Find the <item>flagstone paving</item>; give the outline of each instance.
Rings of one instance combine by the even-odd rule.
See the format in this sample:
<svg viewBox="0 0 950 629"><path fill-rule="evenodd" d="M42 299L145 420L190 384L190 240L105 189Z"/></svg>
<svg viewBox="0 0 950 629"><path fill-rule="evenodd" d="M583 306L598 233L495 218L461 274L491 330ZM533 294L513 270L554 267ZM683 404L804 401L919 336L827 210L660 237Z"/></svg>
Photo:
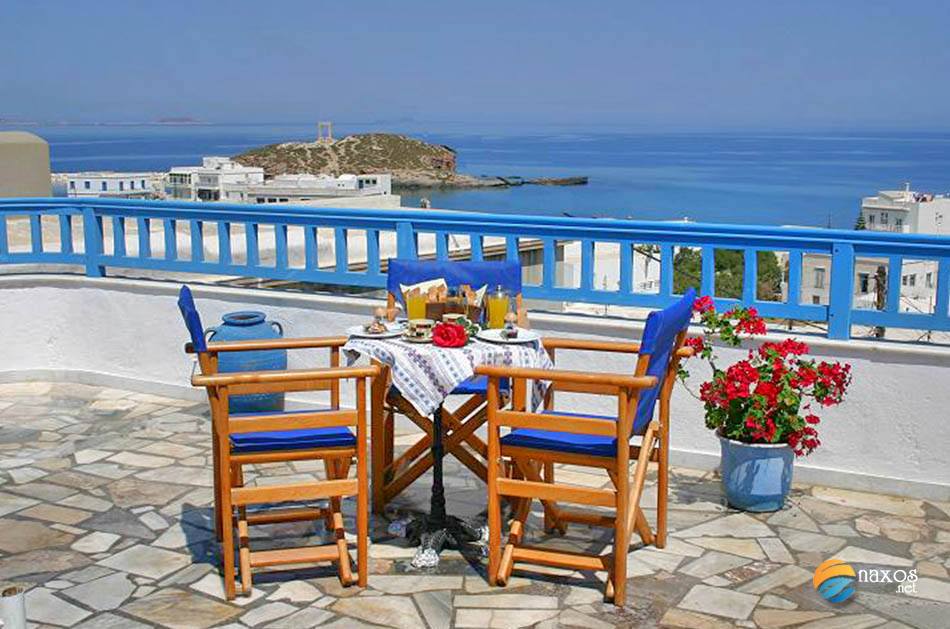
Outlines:
<svg viewBox="0 0 950 629"><path fill-rule="evenodd" d="M786 509L774 514L746 514L724 507L716 475L687 469L673 470L671 536L665 549L633 547L628 556L628 604L623 610L602 602L602 576L549 568L516 570L507 588L488 587L479 553L448 551L437 571L415 571L408 565L414 550L386 530L390 520L427 506L427 476L416 483L385 516L373 518L369 588L341 588L330 566L256 574L253 596L224 601L211 518L211 467L206 404L86 385L37 383L0 384L0 588L14 583L27 588L28 619L36 626L76 626L85 629L156 627L376 627L587 627L775 628L950 627L950 499L934 502L813 486L795 486ZM833 556L859 567L918 572L913 592L899 592L895 583L858 583L856 597L841 606L824 602L811 585L814 567ZM455 516L484 518L485 486L449 459L446 482L449 509ZM325 540L321 525L298 523L263 526L253 532L255 545L276 547ZM573 525L564 536L542 540L567 550L609 552L610 536L605 532ZM249 482L265 483L283 475L305 480L322 475L321 465L301 462L263 466L246 475ZM605 483L587 470L563 467L562 478L589 487ZM656 490L651 481L644 494L645 516L654 521ZM532 513L530 537L541 538L539 510ZM346 525L353 531L354 504L346 500Z"/></svg>

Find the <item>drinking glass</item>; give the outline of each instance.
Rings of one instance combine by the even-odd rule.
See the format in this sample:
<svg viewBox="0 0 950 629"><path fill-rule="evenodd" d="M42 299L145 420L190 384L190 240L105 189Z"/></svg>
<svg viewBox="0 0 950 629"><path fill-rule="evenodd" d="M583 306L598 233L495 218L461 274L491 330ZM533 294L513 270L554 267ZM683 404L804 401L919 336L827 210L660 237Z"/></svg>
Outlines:
<svg viewBox="0 0 950 629"><path fill-rule="evenodd" d="M488 296L488 327L494 329L499 329L503 327L505 322L504 319L509 309L510 303L509 295L500 292Z"/></svg>
<svg viewBox="0 0 950 629"><path fill-rule="evenodd" d="M405 297L407 312L407 317L409 320L426 318L426 310L427 296L422 294L417 295L408 295Z"/></svg>

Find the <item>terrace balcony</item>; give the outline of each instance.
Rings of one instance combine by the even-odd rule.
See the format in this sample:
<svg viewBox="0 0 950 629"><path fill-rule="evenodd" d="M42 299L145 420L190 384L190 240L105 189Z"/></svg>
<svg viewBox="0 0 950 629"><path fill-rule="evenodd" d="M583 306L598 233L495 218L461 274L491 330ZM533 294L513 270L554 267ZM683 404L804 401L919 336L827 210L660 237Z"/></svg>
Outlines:
<svg viewBox="0 0 950 629"><path fill-rule="evenodd" d="M946 427L950 349L943 343L950 328L950 242L945 238L900 234L407 211L235 206L107 200L20 199L0 201L0 324L5 344L0 379L0 585L26 584L29 619L40 625L96 627L263 626L525 627L530 626L811 627L943 627L950 604L950 432ZM209 326L225 312L252 307L283 323L289 337L332 335L365 320L380 301L388 257L484 258L517 256L524 262L531 325L543 333L618 341L639 338L645 313L674 299L674 254L684 247L702 251L701 292L715 293L715 249L741 249L745 263L741 300L719 299L718 304L753 303L772 321L771 338L793 334L808 341L815 356L852 362L855 380L846 402L825 415L822 450L796 464L796 482L786 510L754 516L725 507L717 475L718 443L703 426L702 405L678 385L673 397L671 539L665 549L632 549L628 606L621 610L602 602L602 583L593 575L553 569L517 571L507 588L488 588L480 558L449 553L435 574L408 568L413 550L385 530L390 518L425 509L428 493L425 476L372 521L370 589L341 588L330 568L260 575L251 598L224 602L211 519L210 429L205 394L188 386L193 362L181 349L186 337L174 300L181 279L192 285ZM921 260L933 262L936 278L931 311L902 312L900 272L889 273L883 307L868 310L855 300L856 273L863 259L884 260L890 271ZM816 593L811 582L814 567L833 556L863 567L918 571L915 591L898 592L894 583L863 583L850 603L832 606ZM484 517L486 487L470 473L447 460L447 500L454 515ZM783 301L761 301L756 290L757 251L782 251L788 261ZM828 257L829 303L802 304L802 267L808 254ZM599 551L610 543L598 530L574 525L563 539L546 540L574 550ZM315 527L282 524L254 529L278 545L311 538ZM320 476L323 469L301 463L260 466L253 481L262 485L276 475ZM640 245L652 246L659 281L656 292L639 292ZM581 485L601 482L583 470L564 467L559 474ZM608 358L597 369L629 371L622 359ZM396 446L409 444L413 427L399 425ZM589 369L580 359L564 354L564 368ZM529 519L529 534L540 535L540 510ZM301 367L317 357L304 351L290 367ZM655 504L655 488L650 480L644 506ZM887 327L888 340L871 337L877 326ZM327 402L318 393L291 401ZM906 341L928 332L931 343ZM691 363L696 378L709 375Z"/></svg>
<svg viewBox="0 0 950 629"><path fill-rule="evenodd" d="M755 516L724 508L717 477L710 471L674 467L670 524L674 531L666 549L638 548L629 554L630 596L624 611L602 602L602 584L595 577L560 569L516 570L507 588L488 588L481 558L447 552L436 574L408 569L414 549L386 532L386 518L375 518L372 530L370 589L342 588L330 567L257 576L253 597L224 602L213 530L209 424L206 402L91 385L33 382L0 385L0 467L0 582L31 585L26 601L31 620L42 625L93 627L209 627L213 625L287 627L544 627L786 627L943 627L950 598L950 502L931 501L797 483L785 511ZM832 555L848 561L919 572L915 594L897 594L895 584L863 585L854 601L842 607L823 602L811 585L813 568ZM485 510L485 486L464 469L449 463L447 499L456 515L478 518ZM318 543L311 523L260 526L260 538L282 544ZM598 551L610 543L599 530L577 525L555 542L567 550ZM322 466L296 463L262 465L254 482L265 485L272 476L322 477ZM428 505L425 478L396 500L391 513L423 510ZM603 478L563 465L558 477L600 488ZM542 530L540 509L528 520L533 532ZM654 483L649 481L645 505L654 504Z"/></svg>

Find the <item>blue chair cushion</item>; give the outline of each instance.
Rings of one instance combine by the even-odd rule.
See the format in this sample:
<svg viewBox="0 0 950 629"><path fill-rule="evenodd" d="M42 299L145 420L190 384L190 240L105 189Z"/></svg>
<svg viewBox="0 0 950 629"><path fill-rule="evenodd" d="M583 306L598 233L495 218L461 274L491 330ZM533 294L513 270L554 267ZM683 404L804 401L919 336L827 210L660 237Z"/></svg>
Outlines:
<svg viewBox="0 0 950 629"><path fill-rule="evenodd" d="M356 447L356 439L353 433L347 427L327 427L292 430L241 433L229 435L233 453L242 453L287 450L309 449L343 447ZM239 413L230 415L235 418L244 417L252 417L256 415L271 415L275 413ZM283 411L286 412L313 412L312 410L304 411Z"/></svg>
<svg viewBox="0 0 950 629"><path fill-rule="evenodd" d="M587 455L607 457L614 457L616 453L616 438L607 436L570 433L537 429L520 428L513 431L501 438L501 446L521 447ZM616 422L616 417L556 411L545 411L541 414L554 414L577 417L601 419Z"/></svg>
<svg viewBox="0 0 950 629"><path fill-rule="evenodd" d="M474 376L460 383L452 392L452 394L459 395L463 394L472 395L487 395L488 376ZM510 383L508 379L502 379L499 384L500 390L506 391L510 388Z"/></svg>

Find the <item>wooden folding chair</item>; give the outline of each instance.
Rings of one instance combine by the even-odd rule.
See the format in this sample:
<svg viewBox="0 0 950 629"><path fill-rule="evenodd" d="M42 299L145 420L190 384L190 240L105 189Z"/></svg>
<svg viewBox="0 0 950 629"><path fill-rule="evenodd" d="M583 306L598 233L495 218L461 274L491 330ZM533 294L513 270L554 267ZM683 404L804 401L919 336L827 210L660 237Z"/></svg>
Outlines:
<svg viewBox="0 0 950 629"><path fill-rule="evenodd" d="M431 445L432 419L421 414L394 389L387 389L388 368L384 367L373 396L372 437L373 510L381 514L386 504L432 467ZM520 324L526 328L527 320L522 301L521 266L519 262L497 261L477 262L425 261L390 259L387 278L388 298L387 314L391 321L395 318L398 304L403 302L400 286L441 278L452 288L466 283L476 289L487 284L489 293L498 285L503 286L513 297ZM487 454L487 443L475 433L487 420L486 403L487 377L476 376L460 384L450 395L467 397L453 409L442 407L445 452L452 455L484 481L488 478L484 460ZM394 459L394 425L396 413L406 416L426 434L398 457ZM501 383L500 396L508 396L508 382Z"/></svg>
<svg viewBox="0 0 950 629"><path fill-rule="evenodd" d="M636 531L645 543L664 547L667 527L669 400L680 360L693 354L691 349L683 346L695 296L691 289L679 302L664 310L649 314L641 343L586 342L574 339L544 339L544 345L553 353L557 348L638 354L634 375L627 375L555 370L523 369L494 366L479 367L475 372L488 376L488 445L489 583L505 585L516 562L607 572L606 598L621 607L625 600L627 555L632 531ZM533 500L538 498L543 505L545 529L563 531L572 522L614 529L613 554L595 556L523 545L525 523ZM500 408L500 379L550 381L546 408L538 413L528 411L516 397L511 411ZM617 397L617 417L553 411L554 391ZM605 469L614 488L598 489L556 483L554 465L560 463ZM658 462L657 532L653 534L639 505L649 462ZM514 501L507 544L501 549L501 497ZM559 502L609 508L598 512L563 508ZM512 430L504 437L499 433L502 425ZM658 399L660 409L655 419L653 410ZM636 463L631 476L630 462Z"/></svg>
<svg viewBox="0 0 950 629"><path fill-rule="evenodd" d="M342 585L357 583L364 588L368 577L368 480L366 442L366 384L379 374L378 367L339 368L338 351L346 338L310 338L208 343L204 340L201 323L189 289L183 286L178 303L192 339L185 351L196 353L202 373L192 377L192 384L207 389L211 408L214 470L215 529L221 544L225 595L231 600L236 594L234 548L236 528L242 594L251 593L251 568L280 565L336 562ZM304 348L331 348L331 368L231 373L217 373L218 356L220 352ZM335 543L319 546L257 551L250 550L249 525L322 519L327 529L335 532ZM230 414L228 401L233 395L330 390L331 409ZM244 487L244 465L317 459L324 462L327 480L302 483L271 484L260 487ZM357 497L357 579L353 578L340 501L349 495ZM353 409L339 409L340 382L349 379L355 380L356 399ZM247 511L250 506L297 502L298 506ZM325 507L298 505L326 499ZM356 460L356 478L348 478L354 456Z"/></svg>

